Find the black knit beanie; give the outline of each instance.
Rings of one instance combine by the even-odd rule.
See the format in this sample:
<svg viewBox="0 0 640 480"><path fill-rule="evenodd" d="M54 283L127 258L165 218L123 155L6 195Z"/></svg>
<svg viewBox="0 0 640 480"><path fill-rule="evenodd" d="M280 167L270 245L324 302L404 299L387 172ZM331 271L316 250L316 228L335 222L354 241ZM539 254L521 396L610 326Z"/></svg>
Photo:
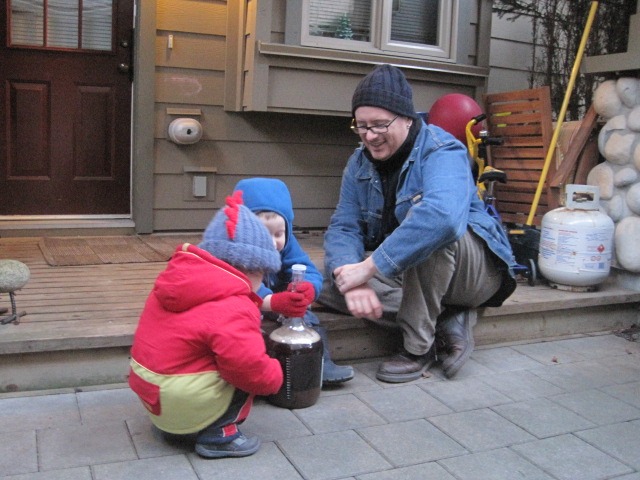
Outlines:
<svg viewBox="0 0 640 480"><path fill-rule="evenodd" d="M389 64L384 64L377 67L360 81L354 92L352 100L352 114L355 118L355 111L358 107L363 106L379 107L399 115L416 119L417 117L413 104L411 87L407 81L405 76L401 70Z"/></svg>

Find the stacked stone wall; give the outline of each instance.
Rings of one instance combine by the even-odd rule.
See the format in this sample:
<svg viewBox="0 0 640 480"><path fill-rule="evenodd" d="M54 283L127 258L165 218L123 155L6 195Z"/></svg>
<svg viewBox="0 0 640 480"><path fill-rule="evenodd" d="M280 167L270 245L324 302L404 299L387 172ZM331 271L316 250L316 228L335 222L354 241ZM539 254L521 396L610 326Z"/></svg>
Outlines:
<svg viewBox="0 0 640 480"><path fill-rule="evenodd" d="M599 187L602 207L615 223L614 243L615 255L613 265L633 273L640 273L640 78L621 78L603 82L594 93L593 108L606 122L599 133L598 148L605 161L592 169L588 176L587 183Z"/></svg>

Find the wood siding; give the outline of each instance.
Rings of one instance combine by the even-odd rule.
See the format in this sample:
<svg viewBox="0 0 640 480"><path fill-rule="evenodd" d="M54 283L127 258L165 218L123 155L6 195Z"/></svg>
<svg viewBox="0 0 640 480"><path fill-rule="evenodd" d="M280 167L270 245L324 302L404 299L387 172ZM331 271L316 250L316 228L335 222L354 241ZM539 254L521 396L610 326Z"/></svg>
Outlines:
<svg viewBox="0 0 640 480"><path fill-rule="evenodd" d="M527 17L521 17L513 21L507 20L506 16L501 19L494 13L492 21L490 51L490 72L487 93L498 93L529 88L529 77L533 62L533 33L531 20Z"/></svg>
<svg viewBox="0 0 640 480"><path fill-rule="evenodd" d="M186 2L179 0L159 0L157 10L156 63L155 86L156 95L155 118L153 225L154 231L182 230L200 230L206 227L215 211L224 204L224 199L240 179L251 176L274 176L282 179L289 185L295 205L296 225L302 228L325 227L337 201L341 173L347 158L357 144L357 139L348 129L348 118L274 114L231 113L224 111L227 61L226 55L228 19L226 2L201 0ZM167 132L170 121L182 116L195 118L203 125L203 137L198 143L191 145L177 145L169 140ZM194 198L190 190L192 171L203 170L209 182L206 198ZM272 29L283 31L283 18L280 14L272 24ZM173 35L173 49L168 49L169 35ZM350 86L344 89L345 96L350 95ZM285 8L282 1L277 7Z"/></svg>
<svg viewBox="0 0 640 480"><path fill-rule="evenodd" d="M359 58L317 59L279 51L284 45L287 0L246 0L242 2L226 2L218 0L158 0L156 8L153 207L153 231L203 230L239 179L254 176L275 176L285 181L292 192L297 226L301 228L325 228L337 202L342 171L359 140L348 130L351 95L357 83L382 58L373 56ZM457 55L459 64L422 63L409 59L405 71L413 87L416 109L426 112L439 96L456 91L477 97L485 91L487 54L478 47L477 39L488 38L487 0L479 0L462 13ZM193 145L178 145L169 140L167 130L171 121L180 117L196 118L203 127L203 138ZM194 174L207 177L206 197L193 197L191 184ZM174 47L169 48L169 35Z"/></svg>

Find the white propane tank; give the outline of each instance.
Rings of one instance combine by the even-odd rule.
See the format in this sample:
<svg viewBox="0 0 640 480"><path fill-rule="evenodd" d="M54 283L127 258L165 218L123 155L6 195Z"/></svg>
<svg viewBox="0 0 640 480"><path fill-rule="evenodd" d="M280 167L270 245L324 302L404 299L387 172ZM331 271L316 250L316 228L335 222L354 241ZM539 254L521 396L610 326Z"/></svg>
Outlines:
<svg viewBox="0 0 640 480"><path fill-rule="evenodd" d="M566 206L547 212L542 219L538 261L539 269L551 286L560 289L578 291L591 291L609 275L612 256L614 224L609 216L599 211L599 187L583 185L566 185Z"/></svg>

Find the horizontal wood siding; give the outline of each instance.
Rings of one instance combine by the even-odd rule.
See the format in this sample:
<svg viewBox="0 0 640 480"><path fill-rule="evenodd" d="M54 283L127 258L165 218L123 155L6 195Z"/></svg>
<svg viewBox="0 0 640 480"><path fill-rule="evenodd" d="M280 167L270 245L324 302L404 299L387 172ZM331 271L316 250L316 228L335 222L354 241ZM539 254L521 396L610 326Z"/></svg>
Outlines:
<svg viewBox="0 0 640 480"><path fill-rule="evenodd" d="M183 104L196 106L203 105L221 105L223 100L224 76L223 72L203 70L197 70L167 68L156 71L156 102Z"/></svg>
<svg viewBox="0 0 640 480"><path fill-rule="evenodd" d="M487 90L488 93L498 93L529 88L529 77L532 66L533 41L532 21L527 17L521 17L512 21L508 20L507 17L500 18L494 13L492 20L490 51L490 72Z"/></svg>
<svg viewBox="0 0 640 480"><path fill-rule="evenodd" d="M207 36L178 32L158 32L156 39L156 66L161 67L174 67L191 69L224 71L225 65L225 36ZM168 35L173 35L173 49L168 49Z"/></svg>
<svg viewBox="0 0 640 480"><path fill-rule="evenodd" d="M158 231L203 229L239 179L254 176L271 176L283 179L291 189L296 215L296 224L304 228L326 228L338 198L341 174L347 159L359 142L349 130L351 96L357 83L373 64L323 61L330 71L318 68L315 60L298 57L260 54L257 42L283 42L287 0L245 0L240 7L215 0L158 0L155 51L156 74L155 81L153 230ZM454 91L474 96L483 86L484 78L476 71L460 74L438 69L426 72L417 68L407 68L406 73L413 87L416 109L426 112L440 96ZM203 127L203 138L194 145L176 145L168 139L167 130L171 121L181 116L196 118ZM465 43L463 64L473 60L475 46L468 43L478 34L477 9L466 10L468 20L463 33ZM207 197L194 198L190 187L194 171L207 177ZM241 104L270 112L234 112L231 106ZM239 103L224 94L233 95L236 89L229 86L239 86L244 96ZM168 48L168 36L173 34L173 49ZM233 41L228 41L228 30L234 34ZM244 49L238 49L238 41L244 41ZM258 87L242 89L242 83ZM240 19L246 7L246 18ZM229 11L233 11L233 18L228 18ZM237 56L233 62L228 55Z"/></svg>
<svg viewBox="0 0 640 480"><path fill-rule="evenodd" d="M303 228L325 228L338 200L341 174L347 159L357 146L358 138L349 131L349 118L302 115L252 113L227 113L220 106L200 105L187 111L200 112L200 115L186 115L197 119L202 124L204 133L201 141L192 145L176 145L167 138L168 124L177 116L166 113L172 109L186 107L172 103L157 102L155 117L155 164L154 227L155 231L204 229L217 209L224 205L224 200L239 180L251 176L277 177L286 182L291 191L296 213L296 226ZM186 170L195 169L216 170L209 178L213 183L213 198L204 200L189 197L190 179Z"/></svg>
<svg viewBox="0 0 640 480"><path fill-rule="evenodd" d="M315 177L340 175L348 157L356 147L334 146L323 146L312 151L309 145L290 143L275 143L255 142L250 145L246 142L213 142L201 141L192 152L192 156L183 164L176 162L177 156L172 154L182 147L168 142L158 142L156 168L156 174L168 175L173 174L182 175L184 166L191 165L202 167L215 167L217 175L246 175L250 169L250 175L275 176L309 175Z"/></svg>
<svg viewBox="0 0 640 480"><path fill-rule="evenodd" d="M227 7L225 1L209 0L156 0L157 4L157 30L177 31L213 35L226 35Z"/></svg>

